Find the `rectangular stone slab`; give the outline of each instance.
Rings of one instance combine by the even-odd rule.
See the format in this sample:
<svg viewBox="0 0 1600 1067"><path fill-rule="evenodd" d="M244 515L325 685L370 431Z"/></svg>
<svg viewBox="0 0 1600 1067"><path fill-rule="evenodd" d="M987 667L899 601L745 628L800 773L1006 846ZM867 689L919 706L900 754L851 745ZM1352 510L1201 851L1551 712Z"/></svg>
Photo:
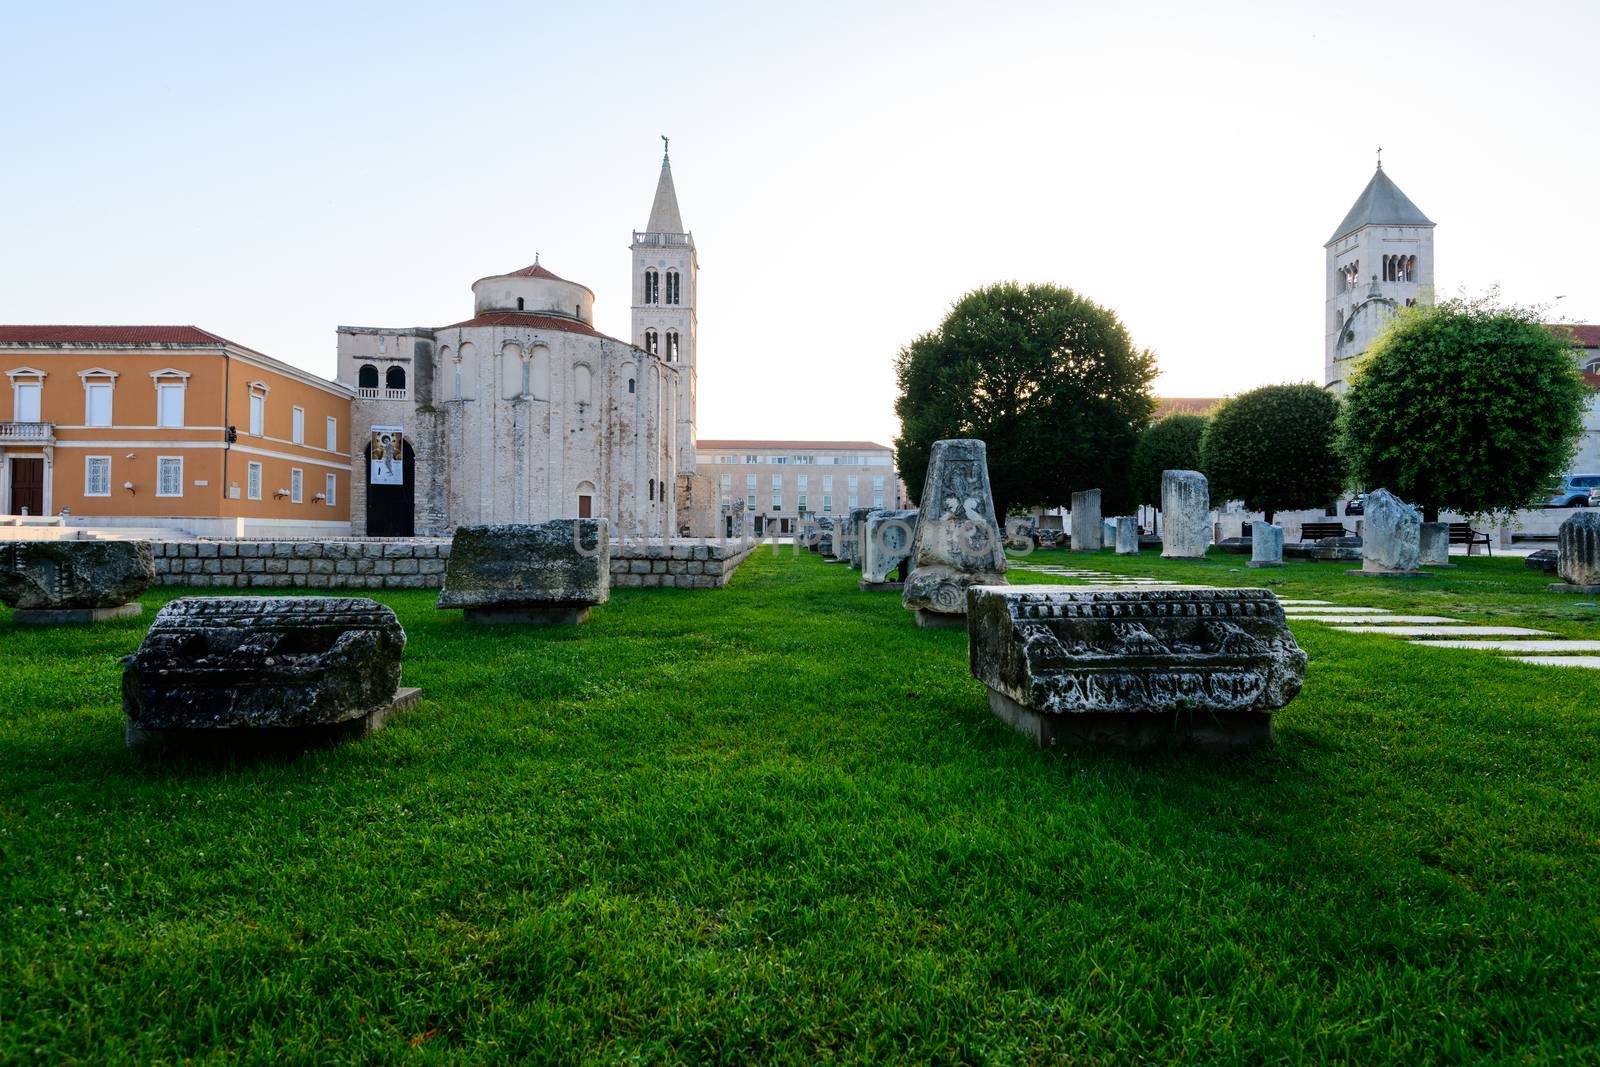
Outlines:
<svg viewBox="0 0 1600 1067"><path fill-rule="evenodd" d="M1588 656L1574 656L1570 657L1562 656L1514 656L1510 658L1520 662L1536 665L1600 669L1600 657Z"/></svg>
<svg viewBox="0 0 1600 1067"><path fill-rule="evenodd" d="M468 608L546 608L564 605L587 606L605 603L609 599L610 573L609 529L605 519L558 519L536 524L507 524L462 526L455 533L437 606L441 609Z"/></svg>
<svg viewBox="0 0 1600 1067"><path fill-rule="evenodd" d="M1600 652L1600 640L1555 640L1521 639L1517 640L1412 640L1408 644L1441 648L1458 648L1525 653L1545 653L1568 654Z"/></svg>
<svg viewBox="0 0 1600 1067"><path fill-rule="evenodd" d="M1300 615L1288 616L1294 621L1314 621L1329 624L1364 623L1376 626L1403 625L1437 625L1461 622L1451 617L1421 615L1368 615L1352 614L1350 615Z"/></svg>
<svg viewBox="0 0 1600 1067"><path fill-rule="evenodd" d="M991 690L991 710L1014 726L1030 732L1042 743L1087 731L1089 741L1145 747L1156 738L1170 739L1247 712L1267 721L1270 712L1292 700L1302 685L1306 657L1296 644L1273 593L1263 589L1077 587L1073 586L975 586L968 592L969 668ZM1265 721L1256 726L1234 723L1225 733L1250 745L1271 737ZM1063 729L1059 720L1091 716Z"/></svg>
<svg viewBox="0 0 1600 1067"><path fill-rule="evenodd" d="M1448 638L1453 636L1474 637L1505 636L1551 636L1549 631L1513 626L1471 625L1441 626L1410 626L1406 625L1386 626L1358 625L1342 625L1330 627L1336 631L1350 633L1373 633L1399 637L1425 637Z"/></svg>
<svg viewBox="0 0 1600 1067"><path fill-rule="evenodd" d="M1322 606L1312 606L1292 605L1285 602L1284 609L1286 614L1292 617L1301 616L1311 616L1332 614L1353 615L1366 615L1391 614L1390 609L1367 607L1346 607L1334 605Z"/></svg>

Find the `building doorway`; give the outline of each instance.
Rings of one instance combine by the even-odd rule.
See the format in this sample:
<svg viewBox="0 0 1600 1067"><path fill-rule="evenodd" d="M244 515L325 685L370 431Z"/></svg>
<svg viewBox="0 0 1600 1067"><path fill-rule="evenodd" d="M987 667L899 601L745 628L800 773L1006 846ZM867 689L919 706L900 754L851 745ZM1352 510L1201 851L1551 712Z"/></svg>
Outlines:
<svg viewBox="0 0 1600 1067"><path fill-rule="evenodd" d="M414 506L415 486L415 462L414 451L409 441L403 441L402 479L399 484L374 483L374 445L369 444L365 452L367 473L366 498L366 536L409 537L415 534Z"/></svg>
<svg viewBox="0 0 1600 1067"><path fill-rule="evenodd" d="M10 474L10 498L6 514L39 516L44 514L44 461L42 457L14 457L9 460Z"/></svg>

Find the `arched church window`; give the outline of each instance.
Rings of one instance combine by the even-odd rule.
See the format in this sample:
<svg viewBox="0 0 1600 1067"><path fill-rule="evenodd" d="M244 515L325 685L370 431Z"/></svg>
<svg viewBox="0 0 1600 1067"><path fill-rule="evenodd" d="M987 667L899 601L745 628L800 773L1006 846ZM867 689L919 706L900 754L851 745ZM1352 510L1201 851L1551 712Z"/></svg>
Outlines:
<svg viewBox="0 0 1600 1067"><path fill-rule="evenodd" d="M666 360L671 363L677 362L679 358L679 335L677 331L668 331L666 335Z"/></svg>
<svg viewBox="0 0 1600 1067"><path fill-rule="evenodd" d="M1342 331L1344 323L1344 312L1341 308L1336 311L1337 320L1336 321L1338 330Z"/></svg>
<svg viewBox="0 0 1600 1067"><path fill-rule="evenodd" d="M660 304L660 299L659 273L653 269L647 269L644 275L644 304Z"/></svg>
<svg viewBox="0 0 1600 1067"><path fill-rule="evenodd" d="M375 389L379 387L379 373L375 365L366 364L361 366L358 372L358 387L364 389Z"/></svg>
<svg viewBox="0 0 1600 1067"><path fill-rule="evenodd" d="M521 297L517 297L517 310L521 311L525 310L525 298Z"/></svg>
<svg viewBox="0 0 1600 1067"><path fill-rule="evenodd" d="M1415 281L1416 265L1416 256L1412 255L1407 258L1405 274L1405 281L1410 282Z"/></svg>
<svg viewBox="0 0 1600 1067"><path fill-rule="evenodd" d="M666 274L666 280L667 294L666 303L670 305L677 305L681 303L680 275L676 270L669 270Z"/></svg>
<svg viewBox="0 0 1600 1067"><path fill-rule="evenodd" d="M629 394L634 394L636 391L636 380L630 377L627 381L627 389Z"/></svg>
<svg viewBox="0 0 1600 1067"><path fill-rule="evenodd" d="M653 478L649 480L649 499L653 501L655 498L655 481Z"/></svg>
<svg viewBox="0 0 1600 1067"><path fill-rule="evenodd" d="M657 355L659 351L659 338L656 330L647 330L645 333L645 349L648 354Z"/></svg>
<svg viewBox="0 0 1600 1067"><path fill-rule="evenodd" d="M390 366L385 373L385 387L390 390L404 390L406 386L406 372L401 366Z"/></svg>

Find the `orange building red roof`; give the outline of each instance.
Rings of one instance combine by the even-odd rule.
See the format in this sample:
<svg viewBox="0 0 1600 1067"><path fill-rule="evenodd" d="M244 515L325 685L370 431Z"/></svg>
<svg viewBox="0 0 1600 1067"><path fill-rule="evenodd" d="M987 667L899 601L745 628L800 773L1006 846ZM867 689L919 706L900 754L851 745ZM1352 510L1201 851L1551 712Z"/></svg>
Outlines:
<svg viewBox="0 0 1600 1067"><path fill-rule="evenodd" d="M193 325L175 326L143 325L124 326L106 325L0 325L0 344L81 344L136 345L151 344L212 346L232 343L217 335Z"/></svg>

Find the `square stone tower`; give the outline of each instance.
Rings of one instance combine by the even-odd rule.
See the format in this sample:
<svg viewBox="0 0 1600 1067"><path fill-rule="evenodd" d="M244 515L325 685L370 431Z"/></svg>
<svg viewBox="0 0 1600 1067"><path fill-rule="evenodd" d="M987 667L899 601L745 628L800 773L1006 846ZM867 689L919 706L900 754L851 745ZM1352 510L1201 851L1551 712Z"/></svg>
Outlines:
<svg viewBox="0 0 1600 1067"><path fill-rule="evenodd" d="M676 411L676 450L680 472L694 472L695 460L697 383L696 355L698 264L693 236L683 226L666 148L646 231L634 231L632 247L633 271L632 344L678 368Z"/></svg>

